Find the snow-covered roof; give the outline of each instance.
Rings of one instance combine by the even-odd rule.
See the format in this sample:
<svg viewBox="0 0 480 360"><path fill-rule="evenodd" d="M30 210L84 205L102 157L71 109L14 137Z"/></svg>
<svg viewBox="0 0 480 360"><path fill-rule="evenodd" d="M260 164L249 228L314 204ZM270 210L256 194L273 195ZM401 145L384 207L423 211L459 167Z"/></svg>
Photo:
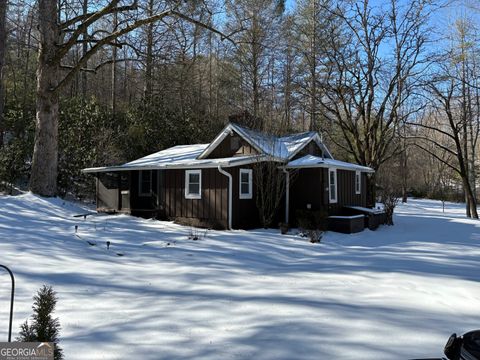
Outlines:
<svg viewBox="0 0 480 360"><path fill-rule="evenodd" d="M286 168L316 167L325 167L370 172L374 172L371 168L335 160L322 142L317 132L304 132L281 137L272 136L231 123L209 144L181 145L172 147L124 164L116 166L99 167L83 169L83 173L91 173L136 170L150 170L170 168L215 168L219 166L227 167L251 164L258 161L273 160L284 163L288 162ZM254 147L261 155L250 155L221 158L206 158L226 137L230 135L233 131ZM287 162L312 141L316 142L324 153L325 159L312 155L307 155L299 159Z"/></svg>
<svg viewBox="0 0 480 360"><path fill-rule="evenodd" d="M117 171L140 170L151 170L169 168L215 168L220 165L225 167L234 166L251 163L257 161L259 157L255 155L230 157L231 158L222 158L198 160L197 157L204 151L208 144L196 144L194 145L182 145L176 146L154 153L133 161L117 166L100 167L83 169L83 173L91 173Z"/></svg>
<svg viewBox="0 0 480 360"><path fill-rule="evenodd" d="M229 135L234 131L247 142L251 145L260 153L274 158L280 160L289 160L294 156L311 141L315 141L320 148L324 151L326 157L332 157L330 153L322 142L318 133L313 131L298 133L282 137L278 137L247 128L233 123L229 123L203 152L199 155L198 159L204 159Z"/></svg>
<svg viewBox="0 0 480 360"><path fill-rule="evenodd" d="M345 170L358 171L373 173L374 171L372 168L355 164L332 159L327 158L323 158L311 155L307 155L300 158L289 162L284 168L313 168L317 167L330 168L341 169Z"/></svg>

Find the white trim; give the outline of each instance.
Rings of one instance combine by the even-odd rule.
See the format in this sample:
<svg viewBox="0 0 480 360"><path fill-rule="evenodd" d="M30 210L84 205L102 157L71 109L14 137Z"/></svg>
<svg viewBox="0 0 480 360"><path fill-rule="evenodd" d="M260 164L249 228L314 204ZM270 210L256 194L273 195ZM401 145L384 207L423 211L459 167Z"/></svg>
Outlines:
<svg viewBox="0 0 480 360"><path fill-rule="evenodd" d="M325 158L329 158L333 160L334 159L332 155L321 139L320 135L318 133L314 133L309 139L305 141L304 145L300 147L296 150L289 156L287 160L291 160L292 159L302 150L313 141L315 142L320 149L320 150L324 152Z"/></svg>
<svg viewBox="0 0 480 360"><path fill-rule="evenodd" d="M139 196L143 197L147 197L152 195L152 178L153 178L151 170L141 170L139 171L138 180L138 192ZM147 192L143 192L142 190L142 187L144 172L148 173L150 178L149 183L149 189L151 189Z"/></svg>
<svg viewBox="0 0 480 360"><path fill-rule="evenodd" d="M361 194L362 181L361 180L361 172L357 170L356 172L355 170L355 193L357 194ZM357 177L358 179L358 189L357 186Z"/></svg>
<svg viewBox="0 0 480 360"><path fill-rule="evenodd" d="M226 168L257 163L260 161L270 161L267 156L257 155L246 158L237 159L233 157L229 160L224 160L218 161L218 159L198 160L183 164L169 164L159 165L137 166L123 166L99 167L82 169L82 173L95 173L108 172L146 170L178 169L190 169L197 168L195 169L217 168L221 166ZM274 161L281 161L276 159L271 159Z"/></svg>
<svg viewBox="0 0 480 360"><path fill-rule="evenodd" d="M240 169L239 174L239 199L252 199L253 197L253 170L251 169ZM242 174L247 174L248 176L248 186L249 190L248 193L244 194L242 192Z"/></svg>
<svg viewBox="0 0 480 360"><path fill-rule="evenodd" d="M250 139L240 129L236 127L232 124L228 124L220 133L205 149L197 158L199 160L205 159L226 137L235 133L248 143L260 153L258 154L263 154L263 151Z"/></svg>
<svg viewBox="0 0 480 360"><path fill-rule="evenodd" d="M200 170L186 170L185 173L185 198L188 199L201 199L202 189L202 171ZM199 175L199 193L190 193L189 190L190 180L190 176L191 174L195 174Z"/></svg>
<svg viewBox="0 0 480 360"><path fill-rule="evenodd" d="M329 168L328 171L328 183L329 199L329 203L333 204L338 202L338 187L337 174L337 170L334 168ZM330 180L331 178L330 174L333 173L334 175L334 182L335 183L331 184ZM335 185L334 186L334 197L332 197L332 185Z"/></svg>

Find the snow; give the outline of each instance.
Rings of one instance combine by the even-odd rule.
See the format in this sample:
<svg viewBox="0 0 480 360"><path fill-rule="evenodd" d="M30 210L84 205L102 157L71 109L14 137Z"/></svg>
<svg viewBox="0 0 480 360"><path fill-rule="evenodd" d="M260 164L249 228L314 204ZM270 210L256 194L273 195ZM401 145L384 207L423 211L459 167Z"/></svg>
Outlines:
<svg viewBox="0 0 480 360"><path fill-rule="evenodd" d="M197 160L197 157L204 151L208 144L197 144L193 145L180 145L157 152L119 166L115 166L83 169L84 173L112 171L139 170L143 169L146 170L170 168L197 168L216 167L220 165L225 166L234 164L239 165L242 163L251 163L257 160L257 156L238 156L234 157Z"/></svg>
<svg viewBox="0 0 480 360"><path fill-rule="evenodd" d="M344 216L340 216L336 215L338 216L329 216L329 218L338 219L349 219L364 218L364 215L356 215Z"/></svg>
<svg viewBox="0 0 480 360"><path fill-rule="evenodd" d="M364 212L364 213L373 214L380 214L384 212L384 210L379 208L369 208L358 206L344 206L347 208Z"/></svg>
<svg viewBox="0 0 480 360"><path fill-rule="evenodd" d="M388 359L402 359L440 356L448 336L453 332L462 333L480 327L480 222L464 218L464 205L446 204L445 214L439 201L409 200L408 205L398 205L394 227L382 226L377 230L348 235L328 232L319 244L313 244L295 234L280 235L278 230L214 231L193 230L201 236L196 242L187 238L192 229L171 223L140 219L123 215L94 215L85 219L72 217L91 209L57 199L47 199L25 194L16 197L0 196L0 262L14 270L17 282L14 322L15 332L31 312L32 296L43 283L53 285L59 296L57 315L62 325L61 337L66 359ZM0 273L0 340L7 339L9 286L9 276ZM110 250L106 250L106 240L111 242Z"/></svg>
<svg viewBox="0 0 480 360"><path fill-rule="evenodd" d="M318 133L312 131L292 134L282 137L278 137L232 123L229 123L220 133L204 150L199 156L199 159L202 159L209 155L227 136L233 132L238 134L264 155L275 158L280 161L287 161L312 140L316 142L323 150L328 157L332 157L330 153L321 140Z"/></svg>
<svg viewBox="0 0 480 360"><path fill-rule="evenodd" d="M332 168L357 171L370 172L374 172L374 170L368 167L355 164L332 159L327 158L323 158L312 155L307 155L302 157L295 160L289 162L286 166L286 168L306 168L317 167Z"/></svg>

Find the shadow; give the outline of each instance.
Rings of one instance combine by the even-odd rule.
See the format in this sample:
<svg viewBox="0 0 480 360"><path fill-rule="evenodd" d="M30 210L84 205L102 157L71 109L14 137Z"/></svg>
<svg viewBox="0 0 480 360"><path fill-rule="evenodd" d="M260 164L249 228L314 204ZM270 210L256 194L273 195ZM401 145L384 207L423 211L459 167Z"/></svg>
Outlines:
<svg viewBox="0 0 480 360"><path fill-rule="evenodd" d="M82 209L55 199L42 199L30 195L23 197L0 197L0 262L11 267L17 278L17 291L14 330L31 312L31 298L43 283L53 285L59 296L57 314L62 326L62 346L68 359L227 359L392 359L425 358L440 356L447 337L453 332L462 333L479 327L480 285L480 235L479 222L465 219L455 212L443 215L435 204L418 202L399 207L394 226L350 235L327 233L320 244L312 244L295 234L281 235L277 230L227 231L207 231L196 241L188 239L190 228L171 223L119 215L92 216L85 220L71 217ZM0 291L0 325L7 322L8 291ZM8 288L8 279L0 275L0 290ZM6 327L0 326L0 338L6 337ZM110 250L106 250L106 240L111 242Z"/></svg>

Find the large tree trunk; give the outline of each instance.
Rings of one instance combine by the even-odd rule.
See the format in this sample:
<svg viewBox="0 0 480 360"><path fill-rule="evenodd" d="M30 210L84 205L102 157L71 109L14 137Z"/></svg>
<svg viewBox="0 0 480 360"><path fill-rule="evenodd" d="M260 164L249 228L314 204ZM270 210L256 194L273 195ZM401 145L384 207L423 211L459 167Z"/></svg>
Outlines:
<svg viewBox="0 0 480 360"><path fill-rule="evenodd" d="M58 43L57 10L57 4L55 0L39 0L39 20L40 44L37 73L36 106L36 131L30 182L30 191L43 196L55 196L57 191L56 183L57 177L58 147L58 131L59 99L58 94L53 90L58 86L59 62L55 60L56 52L56 43Z"/></svg>
<svg viewBox="0 0 480 360"><path fill-rule="evenodd" d="M0 1L0 147L4 146L3 145L3 135L5 130L4 127L4 109L5 105L4 76L5 53L6 47L6 15L7 1Z"/></svg>
<svg viewBox="0 0 480 360"><path fill-rule="evenodd" d="M464 174L462 177L462 181L464 186L465 191L466 203L467 217L471 217L475 219L479 218L477 210L477 207L475 198L474 193L468 179L468 174Z"/></svg>
<svg viewBox="0 0 480 360"><path fill-rule="evenodd" d="M374 208L376 205L376 174L368 174L367 177L366 186L367 190L366 197L367 203L367 207Z"/></svg>

